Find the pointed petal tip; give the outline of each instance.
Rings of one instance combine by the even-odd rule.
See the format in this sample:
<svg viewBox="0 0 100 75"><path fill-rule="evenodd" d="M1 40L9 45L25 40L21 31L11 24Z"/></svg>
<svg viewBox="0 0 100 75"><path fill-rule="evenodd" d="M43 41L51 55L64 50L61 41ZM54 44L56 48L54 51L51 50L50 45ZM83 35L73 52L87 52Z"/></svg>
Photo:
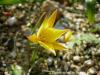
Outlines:
<svg viewBox="0 0 100 75"><path fill-rule="evenodd" d="M57 13L58 9L57 11L57 9L53 11L52 15L55 16L56 19Z"/></svg>
<svg viewBox="0 0 100 75"><path fill-rule="evenodd" d="M48 27L53 27L56 19L57 14L57 10L53 11L53 12L50 16L48 20Z"/></svg>
<svg viewBox="0 0 100 75"><path fill-rule="evenodd" d="M50 50L53 55L56 56L56 54L55 50Z"/></svg>
<svg viewBox="0 0 100 75"><path fill-rule="evenodd" d="M59 10L55 9L54 12L55 13L57 14L57 11Z"/></svg>
<svg viewBox="0 0 100 75"><path fill-rule="evenodd" d="M72 31L69 31L65 34L64 39L65 42L69 41L73 33Z"/></svg>

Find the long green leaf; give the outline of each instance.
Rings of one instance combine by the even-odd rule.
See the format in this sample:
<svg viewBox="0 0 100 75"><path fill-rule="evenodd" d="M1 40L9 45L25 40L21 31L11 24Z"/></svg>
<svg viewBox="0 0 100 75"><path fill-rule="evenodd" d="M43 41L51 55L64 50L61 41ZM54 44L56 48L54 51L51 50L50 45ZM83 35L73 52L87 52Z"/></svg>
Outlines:
<svg viewBox="0 0 100 75"><path fill-rule="evenodd" d="M15 4L23 2L25 2L25 0L0 0L0 5L6 5L11 4Z"/></svg>
<svg viewBox="0 0 100 75"><path fill-rule="evenodd" d="M86 4L86 15L89 23L92 24L94 23L95 19L95 7L96 1L94 0L85 0Z"/></svg>

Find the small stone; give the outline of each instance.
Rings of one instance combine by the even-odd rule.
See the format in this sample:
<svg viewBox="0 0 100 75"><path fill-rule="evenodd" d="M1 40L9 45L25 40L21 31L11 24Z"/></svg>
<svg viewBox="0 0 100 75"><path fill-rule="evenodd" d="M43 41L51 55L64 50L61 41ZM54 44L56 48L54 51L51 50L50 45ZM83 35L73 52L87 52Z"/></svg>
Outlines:
<svg viewBox="0 0 100 75"><path fill-rule="evenodd" d="M71 60L72 58L71 52L67 52L69 53L66 53L63 57L64 60Z"/></svg>
<svg viewBox="0 0 100 75"><path fill-rule="evenodd" d="M16 24L17 20L16 17L11 17L7 19L7 24L10 26L14 26L12 25Z"/></svg>
<svg viewBox="0 0 100 75"><path fill-rule="evenodd" d="M25 36L29 36L31 34L31 30L26 26L21 26L21 29L24 35Z"/></svg>
<svg viewBox="0 0 100 75"><path fill-rule="evenodd" d="M71 69L79 71L80 69L80 67L76 65L72 64L71 66L70 64Z"/></svg>
<svg viewBox="0 0 100 75"><path fill-rule="evenodd" d="M16 46L19 47L23 46L22 45L20 42L16 42Z"/></svg>
<svg viewBox="0 0 100 75"><path fill-rule="evenodd" d="M89 75L85 72L79 72L79 74L77 75Z"/></svg>
<svg viewBox="0 0 100 75"><path fill-rule="evenodd" d="M10 57L15 58L17 54L16 53L15 51L14 51L10 53Z"/></svg>
<svg viewBox="0 0 100 75"><path fill-rule="evenodd" d="M49 66L52 65L53 61L53 58L49 57L47 60L47 63Z"/></svg>
<svg viewBox="0 0 100 75"><path fill-rule="evenodd" d="M63 52L59 52L59 56L63 56Z"/></svg>
<svg viewBox="0 0 100 75"><path fill-rule="evenodd" d="M84 56L85 59L89 59L90 57L87 55Z"/></svg>
<svg viewBox="0 0 100 75"><path fill-rule="evenodd" d="M17 5L20 7L24 6L20 3L20 4Z"/></svg>
<svg viewBox="0 0 100 75"><path fill-rule="evenodd" d="M100 50L97 50L95 54L99 56L100 56Z"/></svg>
<svg viewBox="0 0 100 75"><path fill-rule="evenodd" d="M83 63L87 66L92 66L93 65L93 61L91 60L87 60Z"/></svg>
<svg viewBox="0 0 100 75"><path fill-rule="evenodd" d="M26 25L27 27L31 26L31 24L30 22Z"/></svg>
<svg viewBox="0 0 100 75"><path fill-rule="evenodd" d="M10 7L9 10L13 11L16 10L16 5L14 5Z"/></svg>
<svg viewBox="0 0 100 75"><path fill-rule="evenodd" d="M6 72L3 73L5 74L2 74L0 71L0 74L4 75L10 75L10 73Z"/></svg>
<svg viewBox="0 0 100 75"><path fill-rule="evenodd" d="M96 69L95 68L92 68L88 69L88 71L89 75L91 75L92 73L92 75L96 74Z"/></svg>
<svg viewBox="0 0 100 75"><path fill-rule="evenodd" d="M79 62L80 60L80 56L74 56L73 59L75 62Z"/></svg>
<svg viewBox="0 0 100 75"><path fill-rule="evenodd" d="M99 34L94 35L98 38L99 36Z"/></svg>
<svg viewBox="0 0 100 75"><path fill-rule="evenodd" d="M81 29L84 31L86 31L86 28L84 27Z"/></svg>
<svg viewBox="0 0 100 75"><path fill-rule="evenodd" d="M75 72L71 71L69 71L68 70L67 75L76 75Z"/></svg>
<svg viewBox="0 0 100 75"><path fill-rule="evenodd" d="M23 47L21 50L21 53L24 53L25 51L25 49Z"/></svg>

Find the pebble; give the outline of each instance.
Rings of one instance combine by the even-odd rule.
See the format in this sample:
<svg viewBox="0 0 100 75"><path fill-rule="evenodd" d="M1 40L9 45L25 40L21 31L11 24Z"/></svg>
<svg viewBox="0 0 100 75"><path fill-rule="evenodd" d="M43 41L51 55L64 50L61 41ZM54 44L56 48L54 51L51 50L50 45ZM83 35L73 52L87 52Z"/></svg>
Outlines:
<svg viewBox="0 0 100 75"><path fill-rule="evenodd" d="M17 55L15 51L12 51L9 56L13 58L15 58Z"/></svg>
<svg viewBox="0 0 100 75"><path fill-rule="evenodd" d="M63 57L64 60L70 60L71 58L70 54L68 54L66 53Z"/></svg>
<svg viewBox="0 0 100 75"><path fill-rule="evenodd" d="M75 72L71 71L69 71L68 70L67 75L76 75Z"/></svg>
<svg viewBox="0 0 100 75"><path fill-rule="evenodd" d="M79 72L79 74L77 75L89 75L85 72L81 72L83 71Z"/></svg>
<svg viewBox="0 0 100 75"><path fill-rule="evenodd" d="M52 65L53 61L53 58L49 57L47 60L47 63L49 66Z"/></svg>
<svg viewBox="0 0 100 75"><path fill-rule="evenodd" d="M87 60L83 63L87 66L92 66L93 64L93 62L90 58L89 60Z"/></svg>
<svg viewBox="0 0 100 75"><path fill-rule="evenodd" d="M7 72L3 72L5 73L1 75L11 75L11 74Z"/></svg>
<svg viewBox="0 0 100 75"><path fill-rule="evenodd" d="M16 10L16 5L14 5L10 7L9 10L13 11Z"/></svg>
<svg viewBox="0 0 100 75"><path fill-rule="evenodd" d="M16 42L16 46L19 47L23 46L22 45L20 42Z"/></svg>
<svg viewBox="0 0 100 75"><path fill-rule="evenodd" d="M73 59L75 62L79 62L80 60L80 56L74 56Z"/></svg>
<svg viewBox="0 0 100 75"><path fill-rule="evenodd" d="M93 75L96 74L96 69L92 67L93 68L89 68L88 71L89 75Z"/></svg>
<svg viewBox="0 0 100 75"><path fill-rule="evenodd" d="M90 57L87 55L84 56L85 59L89 59Z"/></svg>
<svg viewBox="0 0 100 75"><path fill-rule="evenodd" d="M99 56L100 56L100 50L98 50L94 53Z"/></svg>
<svg viewBox="0 0 100 75"><path fill-rule="evenodd" d="M21 26L21 29L25 37L26 36L27 36L31 34L31 30L26 26Z"/></svg>
<svg viewBox="0 0 100 75"><path fill-rule="evenodd" d="M11 17L7 19L7 24L10 26L14 26L12 25L16 24L17 20L16 17Z"/></svg>
<svg viewBox="0 0 100 75"><path fill-rule="evenodd" d="M71 67L71 69L79 71L80 69L80 67L76 65L72 64Z"/></svg>

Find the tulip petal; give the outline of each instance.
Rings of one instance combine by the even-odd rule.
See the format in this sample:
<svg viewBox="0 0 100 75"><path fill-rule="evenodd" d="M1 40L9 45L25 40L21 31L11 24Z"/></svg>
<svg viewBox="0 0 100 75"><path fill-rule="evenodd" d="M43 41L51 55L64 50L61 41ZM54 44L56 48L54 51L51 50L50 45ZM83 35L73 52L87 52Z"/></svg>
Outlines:
<svg viewBox="0 0 100 75"><path fill-rule="evenodd" d="M43 34L39 36L39 39L41 39L41 41L50 42L54 42L56 40L63 34L68 30L64 29L66 30L61 30L52 28L48 28L41 33Z"/></svg>
<svg viewBox="0 0 100 75"><path fill-rule="evenodd" d="M30 40L32 42L37 43L38 40L36 35L35 34L27 36L28 40Z"/></svg>
<svg viewBox="0 0 100 75"><path fill-rule="evenodd" d="M56 17L57 13L57 10L55 10L49 18L48 21L47 25L49 26L47 27L53 27Z"/></svg>
<svg viewBox="0 0 100 75"><path fill-rule="evenodd" d="M47 28L47 25L48 17L46 16L43 22L38 31L37 36L37 37L41 35L45 28Z"/></svg>
<svg viewBox="0 0 100 75"><path fill-rule="evenodd" d="M54 54L55 56L56 54L56 53L54 49L52 44L48 43L43 43L45 42L38 41L41 46L46 49L50 52Z"/></svg>
<svg viewBox="0 0 100 75"><path fill-rule="evenodd" d="M69 41L70 38L72 34L72 31L68 31L65 35L64 40L65 42Z"/></svg>
<svg viewBox="0 0 100 75"><path fill-rule="evenodd" d="M49 18L46 16L41 26L38 31L37 36L38 37L42 35L42 33L44 30L45 29L53 26L54 23L56 18L57 10L55 10Z"/></svg>
<svg viewBox="0 0 100 75"><path fill-rule="evenodd" d="M54 48L54 49L59 50L65 50L66 48L61 44L57 42L53 42L52 44Z"/></svg>

